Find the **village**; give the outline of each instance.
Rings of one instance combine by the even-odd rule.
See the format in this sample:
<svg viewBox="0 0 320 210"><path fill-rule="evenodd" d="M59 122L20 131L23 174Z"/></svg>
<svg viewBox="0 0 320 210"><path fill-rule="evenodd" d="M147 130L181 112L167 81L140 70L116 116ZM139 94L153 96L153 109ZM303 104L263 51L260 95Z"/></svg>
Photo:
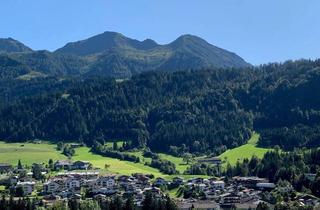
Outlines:
<svg viewBox="0 0 320 210"><path fill-rule="evenodd" d="M49 167L39 164L33 164L32 169L26 169L19 165L15 167L8 164L0 164L0 185L5 186L5 191L16 197L34 197L41 198L46 207L51 206L58 201L67 201L71 199L87 199L104 200L116 196L120 196L125 199L131 196L134 200L135 205L141 206L147 192L151 193L156 197L161 198L171 191L175 191L174 199L179 209L223 209L240 208L244 209L255 208L262 202L272 207L273 204L271 192L276 189L281 192L289 194L293 192L293 187L280 187L264 178L254 177L234 177L230 179L223 177L219 177L205 178L197 177L186 179L178 176L168 179L137 173L130 175L107 174L92 168L90 162L86 161L82 161L58 160L50 166L55 173L50 172ZM296 197L297 201L303 206L315 206L319 204L317 198L302 194ZM308 174L311 180L316 176L313 174Z"/></svg>

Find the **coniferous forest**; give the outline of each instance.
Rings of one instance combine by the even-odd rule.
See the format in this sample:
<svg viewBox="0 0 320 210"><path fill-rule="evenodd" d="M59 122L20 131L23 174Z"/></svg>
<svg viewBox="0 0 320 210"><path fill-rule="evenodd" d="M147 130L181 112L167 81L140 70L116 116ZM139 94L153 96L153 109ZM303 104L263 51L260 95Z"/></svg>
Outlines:
<svg viewBox="0 0 320 210"><path fill-rule="evenodd" d="M38 77L26 80L7 78L2 79L0 85L0 138L9 141L20 141L32 139L47 139L55 142L69 140L77 141L92 145L94 141L99 141L109 139L122 139L130 142L131 147L147 146L156 151L162 151L179 150L198 154L205 153L219 154L229 148L236 147L245 143L250 137L253 131L261 133L260 145L267 147L278 145L283 149L291 150L297 147L305 147L309 148L319 146L320 94L320 61L301 60L238 69L206 69L194 71L162 72L153 72L143 73L121 81L105 77L88 77L84 78L76 77ZM5 61L0 71L10 71L24 69L8 60L7 69Z"/></svg>

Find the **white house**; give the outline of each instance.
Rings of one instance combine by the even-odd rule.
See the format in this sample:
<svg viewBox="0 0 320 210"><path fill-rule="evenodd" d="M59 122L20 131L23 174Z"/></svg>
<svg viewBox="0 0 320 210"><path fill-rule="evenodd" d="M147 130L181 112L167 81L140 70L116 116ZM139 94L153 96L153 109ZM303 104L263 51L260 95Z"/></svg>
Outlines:
<svg viewBox="0 0 320 210"><path fill-rule="evenodd" d="M50 194L56 192L60 189L60 184L58 182L54 181L49 181L45 183L43 187L43 191L47 194Z"/></svg>
<svg viewBox="0 0 320 210"><path fill-rule="evenodd" d="M212 181L211 184L214 189L219 190L223 190L225 187L225 182L223 181Z"/></svg>
<svg viewBox="0 0 320 210"><path fill-rule="evenodd" d="M274 189L276 187L274 183L257 183L256 186L257 188L262 189Z"/></svg>
<svg viewBox="0 0 320 210"><path fill-rule="evenodd" d="M67 179L65 183L66 188L69 190L74 190L79 189L81 185L79 180L71 178L69 179Z"/></svg>
<svg viewBox="0 0 320 210"><path fill-rule="evenodd" d="M18 182L16 187L22 187L24 195L28 195L32 193L34 189L35 183L36 182Z"/></svg>
<svg viewBox="0 0 320 210"><path fill-rule="evenodd" d="M115 186L116 184L115 177L113 176L102 176L98 178L96 182L96 186L98 187L105 188L111 188Z"/></svg>

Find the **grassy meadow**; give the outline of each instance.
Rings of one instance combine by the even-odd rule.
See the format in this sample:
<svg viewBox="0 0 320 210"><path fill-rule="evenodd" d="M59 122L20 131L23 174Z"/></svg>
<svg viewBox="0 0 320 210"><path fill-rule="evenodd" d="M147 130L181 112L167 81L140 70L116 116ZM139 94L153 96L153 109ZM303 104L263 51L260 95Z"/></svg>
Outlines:
<svg viewBox="0 0 320 210"><path fill-rule="evenodd" d="M140 158L141 163L135 163L127 161L122 161L114 158L104 157L90 152L90 148L86 147L75 148L76 154L71 158L74 160L83 160L90 161L94 167L100 168L103 172L115 174L121 174L130 175L133 173L137 173L152 174L156 177L172 178L177 175L168 176L162 173L157 169L145 165L145 163L150 163L152 159L143 157L142 151L130 152L126 152ZM33 143L10 143L0 142L0 163L9 163L15 166L20 158L23 165L30 165L33 163L47 163L49 159L58 160L68 159L68 158L56 150L56 145L43 142L41 144ZM261 159L265 153L271 149L259 148L257 144L259 138L259 134L255 133L254 134L247 144L241 146L230 150L228 150L219 156L224 162L224 166L228 161L231 165L235 165L237 161L245 158L249 158L255 155ZM173 162L180 174L179 176L186 178L196 177L197 176L182 175L189 165L185 164L182 158L176 157L163 153L159 153L161 158ZM111 141L107 146L112 147ZM117 144L121 146L122 141ZM203 178L207 176L199 176Z"/></svg>
<svg viewBox="0 0 320 210"><path fill-rule="evenodd" d="M135 163L127 161L122 161L114 158L104 157L100 155L94 154L90 152L90 148L86 147L75 148L76 153L73 157L73 160L84 160L89 161L94 165L92 166L97 167L103 169L104 169L111 173L118 174L130 175L134 173L137 173L152 174L157 177L157 176L161 177L165 176L163 173L159 172L159 170L146 166L142 163ZM105 165L109 165L107 169L105 169Z"/></svg>
<svg viewBox="0 0 320 210"><path fill-rule="evenodd" d="M258 133L254 133L251 138L246 144L236 148L228 150L223 153L219 156L223 162L224 161L225 161L224 165L225 165L229 162L232 166L236 164L238 160L240 161L244 159L245 158L250 158L255 155L256 156L260 158L262 158L267 151L271 150L272 149L262 148L258 147L257 145L258 139L259 141L260 136Z"/></svg>
<svg viewBox="0 0 320 210"><path fill-rule="evenodd" d="M8 163L13 165L17 164L19 159L20 159L23 165L32 165L32 163L47 163L49 159L57 160L62 159L66 159L66 157L58 151L56 149L56 145L52 144L44 143L39 144L31 143L10 143L0 142L0 162L3 163Z"/></svg>

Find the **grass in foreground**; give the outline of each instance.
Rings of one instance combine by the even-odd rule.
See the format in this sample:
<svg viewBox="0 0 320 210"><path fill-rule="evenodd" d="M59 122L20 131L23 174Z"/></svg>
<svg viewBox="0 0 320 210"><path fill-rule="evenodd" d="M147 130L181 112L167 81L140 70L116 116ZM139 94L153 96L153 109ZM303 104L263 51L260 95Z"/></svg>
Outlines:
<svg viewBox="0 0 320 210"><path fill-rule="evenodd" d="M65 156L58 151L56 149L56 145L52 144L43 143L39 144L29 143L10 143L0 142L0 162L3 163L8 163L13 165L17 165L19 158L24 166L25 165L31 166L33 162L34 163L47 163L49 159L57 160L62 159L66 159L66 156Z"/></svg>
<svg viewBox="0 0 320 210"><path fill-rule="evenodd" d="M260 137L259 133L254 133L248 143L239 147L229 150L225 151L224 153L219 156L223 162L224 161L225 161L224 165L225 165L229 162L232 166L236 165L236 164L238 160L240 161L246 158L250 159L254 155L258 157L258 158L262 158L266 152L267 152L273 149L270 149L257 147L257 143Z"/></svg>

